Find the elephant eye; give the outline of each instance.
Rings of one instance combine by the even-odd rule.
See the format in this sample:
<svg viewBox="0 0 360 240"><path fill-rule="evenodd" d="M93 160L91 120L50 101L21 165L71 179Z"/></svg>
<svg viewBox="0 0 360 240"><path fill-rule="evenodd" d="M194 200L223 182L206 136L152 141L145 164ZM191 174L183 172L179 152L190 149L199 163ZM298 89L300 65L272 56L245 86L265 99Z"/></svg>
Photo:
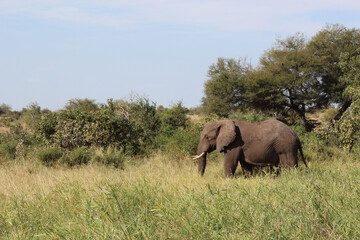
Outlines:
<svg viewBox="0 0 360 240"><path fill-rule="evenodd" d="M206 135L205 138L210 141L212 138L210 136Z"/></svg>

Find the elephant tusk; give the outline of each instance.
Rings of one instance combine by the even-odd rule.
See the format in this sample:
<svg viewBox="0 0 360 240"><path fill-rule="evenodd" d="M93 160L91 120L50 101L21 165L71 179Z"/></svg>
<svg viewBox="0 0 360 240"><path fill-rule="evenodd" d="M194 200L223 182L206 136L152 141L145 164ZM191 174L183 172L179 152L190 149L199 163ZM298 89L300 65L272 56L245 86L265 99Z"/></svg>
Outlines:
<svg viewBox="0 0 360 240"><path fill-rule="evenodd" d="M201 153L201 154L197 156L193 156L193 160L199 159L201 157L206 153L205 152Z"/></svg>

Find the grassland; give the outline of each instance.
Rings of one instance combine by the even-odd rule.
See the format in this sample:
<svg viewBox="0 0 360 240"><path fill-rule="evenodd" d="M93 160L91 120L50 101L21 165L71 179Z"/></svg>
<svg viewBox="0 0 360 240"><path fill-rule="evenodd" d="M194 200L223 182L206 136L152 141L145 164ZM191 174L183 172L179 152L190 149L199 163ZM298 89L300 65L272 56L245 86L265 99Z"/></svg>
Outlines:
<svg viewBox="0 0 360 240"><path fill-rule="evenodd" d="M195 164L187 158L175 159L160 154L126 165L124 170L116 169L94 164L77 168L47 168L34 161L25 160L4 164L0 168L0 239L7 239L360 239L360 162L354 158L334 156L327 160L309 162L309 169L305 169L302 164L297 170L284 171L276 178L267 175L244 178L239 169L236 178L228 180L224 178L221 159L215 157L209 162L204 178L197 174Z"/></svg>

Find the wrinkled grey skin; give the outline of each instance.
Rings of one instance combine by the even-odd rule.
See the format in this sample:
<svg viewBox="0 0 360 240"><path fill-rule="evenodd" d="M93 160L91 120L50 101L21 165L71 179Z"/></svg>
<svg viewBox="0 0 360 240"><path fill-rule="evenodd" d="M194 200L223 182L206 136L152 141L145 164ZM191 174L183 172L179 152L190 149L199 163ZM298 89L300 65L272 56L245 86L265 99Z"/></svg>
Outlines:
<svg viewBox="0 0 360 240"><path fill-rule="evenodd" d="M239 161L244 172L252 172L253 167L257 166L286 167L298 167L298 162L297 151L299 150L303 161L307 167L306 163L304 159L300 141L294 131L284 123L276 120L269 120L257 123L251 123L235 120L221 120L206 124L201 134L197 152L198 156L204 152L206 153L198 159L198 171L202 176L205 170L207 153L217 150L219 152L224 152L224 168L226 177L233 177Z"/></svg>

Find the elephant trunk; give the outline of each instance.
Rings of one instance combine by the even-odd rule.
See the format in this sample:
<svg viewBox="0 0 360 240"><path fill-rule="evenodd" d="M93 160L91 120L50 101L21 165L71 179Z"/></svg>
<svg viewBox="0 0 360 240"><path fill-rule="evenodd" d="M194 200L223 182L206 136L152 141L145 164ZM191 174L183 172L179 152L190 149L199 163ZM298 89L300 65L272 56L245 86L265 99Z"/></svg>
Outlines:
<svg viewBox="0 0 360 240"><path fill-rule="evenodd" d="M197 160L198 160L198 171L202 177L203 173L204 174L206 166L207 153L209 153L215 149L215 147L200 141L200 142L197 149L197 154L199 154L192 159Z"/></svg>
<svg viewBox="0 0 360 240"><path fill-rule="evenodd" d="M206 152L202 152L205 154L201 154L203 155L199 158L198 159L198 172L202 175L200 176L204 175L206 164L207 153Z"/></svg>
<svg viewBox="0 0 360 240"><path fill-rule="evenodd" d="M198 170L201 176L203 176L205 171L206 163L206 153L198 159Z"/></svg>

